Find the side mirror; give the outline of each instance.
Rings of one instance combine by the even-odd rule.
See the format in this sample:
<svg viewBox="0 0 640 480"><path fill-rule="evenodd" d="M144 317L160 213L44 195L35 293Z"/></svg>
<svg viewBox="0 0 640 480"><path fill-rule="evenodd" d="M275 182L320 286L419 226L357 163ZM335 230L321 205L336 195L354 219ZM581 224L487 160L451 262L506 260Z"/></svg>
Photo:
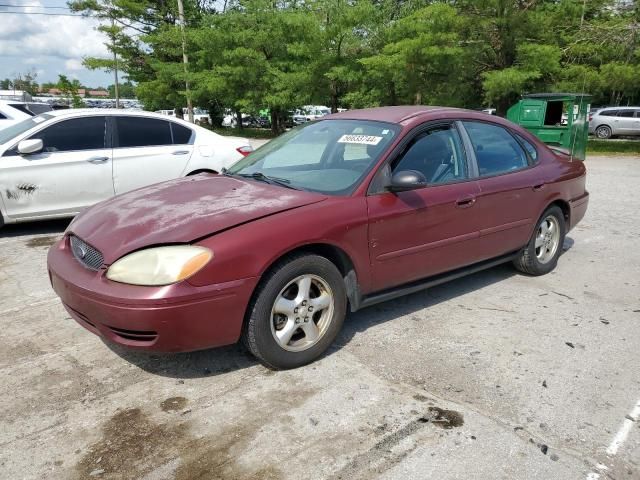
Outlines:
<svg viewBox="0 0 640 480"><path fill-rule="evenodd" d="M393 192L399 192L417 189L427 186L427 181L425 176L421 172L414 170L403 170L397 172L392 175L390 184L387 186L387 190Z"/></svg>
<svg viewBox="0 0 640 480"><path fill-rule="evenodd" d="M42 151L44 147L42 139L30 139L21 141L18 145L18 152L25 155L37 153Z"/></svg>

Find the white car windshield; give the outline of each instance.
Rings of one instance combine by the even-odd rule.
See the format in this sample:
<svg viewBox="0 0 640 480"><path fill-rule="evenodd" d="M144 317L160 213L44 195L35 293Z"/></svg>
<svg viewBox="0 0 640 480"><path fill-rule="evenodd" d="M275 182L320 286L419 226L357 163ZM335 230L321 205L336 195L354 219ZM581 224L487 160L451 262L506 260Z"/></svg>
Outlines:
<svg viewBox="0 0 640 480"><path fill-rule="evenodd" d="M375 165L380 157L387 149L400 130L398 125L375 121L351 120L322 120L295 128L261 147L231 167L226 173L297 189L315 191L332 195L347 195L353 192L365 176Z"/></svg>
<svg viewBox="0 0 640 480"><path fill-rule="evenodd" d="M20 122L2 129L0 132L0 144L4 144L10 142L14 138L49 119L53 118L53 116L48 114L42 114L24 120Z"/></svg>

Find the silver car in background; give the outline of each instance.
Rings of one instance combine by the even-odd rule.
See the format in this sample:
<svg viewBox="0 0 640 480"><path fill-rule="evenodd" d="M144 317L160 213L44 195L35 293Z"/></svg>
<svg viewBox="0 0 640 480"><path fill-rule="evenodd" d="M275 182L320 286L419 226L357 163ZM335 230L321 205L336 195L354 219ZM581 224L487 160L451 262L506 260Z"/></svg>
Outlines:
<svg viewBox="0 0 640 480"><path fill-rule="evenodd" d="M594 135L600 139L607 139L616 136L640 136L640 107L609 107L597 110L589 119L589 133Z"/></svg>

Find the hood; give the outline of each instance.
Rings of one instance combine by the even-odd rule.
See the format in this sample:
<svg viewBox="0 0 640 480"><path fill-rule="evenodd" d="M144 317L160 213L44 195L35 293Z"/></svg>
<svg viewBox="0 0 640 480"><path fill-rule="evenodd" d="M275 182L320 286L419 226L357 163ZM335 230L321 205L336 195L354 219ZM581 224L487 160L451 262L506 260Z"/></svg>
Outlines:
<svg viewBox="0 0 640 480"><path fill-rule="evenodd" d="M176 243L187 243L256 219L324 200L326 195L294 190L255 181L215 175L202 174L161 183L123 194L101 203L85 211L74 220L69 228L71 232L102 252L105 264L110 264L122 256L143 247Z"/></svg>

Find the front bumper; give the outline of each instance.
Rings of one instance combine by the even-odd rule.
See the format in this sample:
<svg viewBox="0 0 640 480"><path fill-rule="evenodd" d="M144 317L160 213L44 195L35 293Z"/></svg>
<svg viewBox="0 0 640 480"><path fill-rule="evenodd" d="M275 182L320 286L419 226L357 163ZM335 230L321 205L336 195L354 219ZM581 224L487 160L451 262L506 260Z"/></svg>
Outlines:
<svg viewBox="0 0 640 480"><path fill-rule="evenodd" d="M106 269L92 271L80 264L71 253L67 236L51 248L48 255L48 269L52 286L72 318L88 330L111 342L133 348L167 352L193 351L235 343L239 338L246 307L259 278L249 278L201 287L194 286L185 281L163 287L145 287L122 284L110 281L105 277Z"/></svg>

